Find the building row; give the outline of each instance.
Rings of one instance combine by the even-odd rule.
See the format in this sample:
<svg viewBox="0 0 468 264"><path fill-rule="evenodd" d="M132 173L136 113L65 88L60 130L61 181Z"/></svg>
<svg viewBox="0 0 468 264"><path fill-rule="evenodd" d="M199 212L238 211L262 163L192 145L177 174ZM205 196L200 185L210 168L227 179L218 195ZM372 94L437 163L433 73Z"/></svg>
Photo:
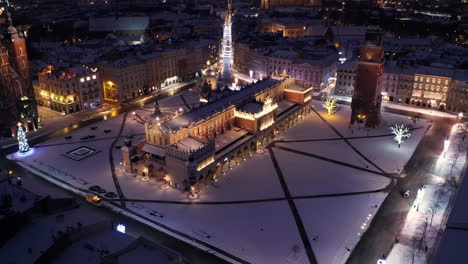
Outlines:
<svg viewBox="0 0 468 264"><path fill-rule="evenodd" d="M271 36L265 35L263 39L259 36L251 38L247 37L240 40L235 43L234 51L234 64L238 70L255 78L260 78L273 75L284 74L292 76L298 80L305 82L306 85L314 87L314 89L323 89L327 84L330 78L334 78L338 64L339 52L335 47L320 39L310 38L305 38L301 40L294 40L284 39L285 41L281 43L271 42L268 38Z"/></svg>
<svg viewBox="0 0 468 264"><path fill-rule="evenodd" d="M185 80L189 80L201 74L200 70L208 64L216 64L218 59L218 41L210 39L189 40L183 47L171 47L160 45L156 48L144 48L149 45L126 46L108 51L88 65L73 63L58 62L53 65L48 65L43 68L38 75L38 83L33 87L37 102L41 105L66 114L97 107L105 101L123 102L158 89L163 89Z"/></svg>
<svg viewBox="0 0 468 264"><path fill-rule="evenodd" d="M446 110L460 112L464 112L468 111L468 70L458 69L445 65L435 64L428 66L401 64L394 62L386 62L384 69L384 73L382 79L382 100L387 101L442 110ZM357 64L354 60L339 66L337 74L336 86L334 93L338 95L352 96L356 82L356 76Z"/></svg>

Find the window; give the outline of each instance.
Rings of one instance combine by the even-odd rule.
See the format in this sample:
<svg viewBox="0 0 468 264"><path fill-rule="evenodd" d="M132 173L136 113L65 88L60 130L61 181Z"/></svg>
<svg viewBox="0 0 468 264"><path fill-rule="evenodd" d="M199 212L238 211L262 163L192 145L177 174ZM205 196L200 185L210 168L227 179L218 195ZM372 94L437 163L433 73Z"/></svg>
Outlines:
<svg viewBox="0 0 468 264"><path fill-rule="evenodd" d="M86 80L89 81L91 79L88 75L88 77L86 77Z"/></svg>
<svg viewBox="0 0 468 264"><path fill-rule="evenodd" d="M84 78L80 78L80 82L84 82L86 80Z"/></svg>
<svg viewBox="0 0 468 264"><path fill-rule="evenodd" d="M94 81L96 79L96 75L93 75L92 78Z"/></svg>

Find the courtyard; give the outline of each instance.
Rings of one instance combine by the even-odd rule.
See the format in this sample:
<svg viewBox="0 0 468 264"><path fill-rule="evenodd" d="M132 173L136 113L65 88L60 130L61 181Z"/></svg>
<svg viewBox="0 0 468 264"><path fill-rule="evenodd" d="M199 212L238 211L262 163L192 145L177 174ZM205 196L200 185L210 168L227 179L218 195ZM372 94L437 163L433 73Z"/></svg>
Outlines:
<svg viewBox="0 0 468 264"><path fill-rule="evenodd" d="M342 105L334 115L328 116L320 101L313 101L313 110L296 125L277 135L274 141L261 151L252 152L252 156L238 163L215 181L202 189L195 200L190 199L187 193L168 187L164 183L153 178L148 180L136 174L123 172L121 165L122 157L120 148L129 137L134 145L144 139L144 126L140 120L124 114L98 123L75 131L69 134L70 138L56 138L35 146L35 151L28 157L13 156L20 165L67 188L82 194L91 192L88 187L98 185L107 192L118 193L119 199L104 199L109 206L118 207L126 213L195 244L233 262L248 263L310 263L314 259L318 263L344 263L375 215L393 183L393 179L404 175L404 167L431 124L425 120L413 120L405 116L383 113L381 125L374 129L366 129L356 125L349 126L350 107ZM411 136L399 149L389 128L397 123L412 127ZM135 113L144 118L151 112L139 110ZM69 152L76 158L66 157Z"/></svg>

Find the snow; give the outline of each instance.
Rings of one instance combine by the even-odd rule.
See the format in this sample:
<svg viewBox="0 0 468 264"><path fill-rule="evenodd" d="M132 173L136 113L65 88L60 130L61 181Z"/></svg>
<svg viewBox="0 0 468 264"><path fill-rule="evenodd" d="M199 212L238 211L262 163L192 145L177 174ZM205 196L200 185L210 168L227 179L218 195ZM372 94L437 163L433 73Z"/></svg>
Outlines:
<svg viewBox="0 0 468 264"><path fill-rule="evenodd" d="M123 121L123 114L92 125L99 127L95 130L85 127L71 132L72 140L60 137L36 146L36 151L27 158L14 157L23 165L32 166L58 178L76 188L86 191L89 186L98 185L108 191L116 192L110 171L109 151L113 152L117 177L126 199L147 200L126 205L133 211L124 211L140 221L145 221L141 215L175 230L196 238L252 263L308 263L307 257L300 237L271 158L267 150L262 153L255 152L231 170L222 164L224 174L220 175L217 181L201 190L198 200L189 200L188 194L172 188L167 188L153 178L144 182L141 176L121 172L122 150L109 147L115 139ZM292 196L308 196L330 194L343 194L351 192L374 191L385 187L390 183L389 179L380 175L279 149L282 146L351 164L362 168L376 170L342 140L308 142L278 142L273 151ZM387 194L383 192L323 198L295 199L315 253L321 263L345 263L348 253L344 247L353 248L359 240L361 225L373 215ZM325 110L319 110L320 114L345 136L388 135L383 137L348 140L352 144L375 162L389 170L395 169L385 165L389 163L396 167L404 167L426 129L416 130L413 136L397 150L387 125L393 122L413 124L408 118L391 114L381 113L386 124L373 131L360 130L356 128L353 133L349 128L349 107L343 107L333 116L327 117ZM340 137L314 113L310 113L298 125L277 136L280 140L335 139ZM117 139L116 146L123 146L124 136L133 135L133 145L145 138L143 124L129 113L122 136ZM81 146L91 147L99 152L78 162L68 158L62 154ZM242 136L242 132L225 135L224 142L217 142L218 146ZM144 119L150 112L136 109L137 114ZM78 140L82 137L91 134L97 136L90 140ZM147 211L155 211L165 216L150 215ZM418 121L416 125L425 126L427 121ZM187 241L200 247L206 248L195 241ZM200 202L218 202L215 204L200 204ZM111 133L104 133L103 129L111 129ZM312 240L318 234L320 239ZM108 205L115 210L121 209ZM172 231L166 231L179 237Z"/></svg>
<svg viewBox="0 0 468 264"><path fill-rule="evenodd" d="M57 231L65 231L67 226L72 226L77 227L78 221L84 225L91 224L105 219L103 215L99 212L83 208L79 208L66 211L60 214L49 215L36 218L21 230L4 245L0 249L0 255L3 263L34 263L36 259L40 256L40 251L44 251L53 244L52 236L54 233L57 237ZM32 254L27 253L28 248L32 248ZM56 216L63 214L63 219Z"/></svg>
<svg viewBox="0 0 468 264"><path fill-rule="evenodd" d="M301 199L295 201L304 223L306 231L311 242L318 263L334 264L337 263L344 263L350 253L347 249L352 250L358 242L360 237L367 227L378 209L374 205L380 206L387 194L385 193L373 193L369 194L339 197L308 199ZM361 228L365 222L366 226ZM314 236L318 238L313 240Z"/></svg>
<svg viewBox="0 0 468 264"><path fill-rule="evenodd" d="M278 142L277 145L300 151L305 152L324 157L331 159L336 160L354 165L364 168L368 165L370 169L372 169L371 165L360 156L352 150L353 149L342 140L326 140L324 141L294 142ZM339 152L335 151L339 148Z"/></svg>
<svg viewBox="0 0 468 264"><path fill-rule="evenodd" d="M445 217L450 202L453 197L455 191L452 185L455 181L455 185L459 184L463 172L465 167L467 148L466 149L467 140L465 136L467 123L453 126L449 137L450 145L445 153L442 152L436 162L433 172L434 174L430 175L431 184L425 185L423 193L419 199L417 198L408 214L401 232L400 233L400 243L393 247L388 257L388 263L402 263L412 258L414 249L415 254L415 263L426 263L426 259L428 255L434 248L437 237L445 230L438 252L433 263L455 263L461 259L453 256L459 257L463 255L463 259L467 257L458 246L468 239L463 230L454 231L445 227ZM468 222L468 216L466 209L464 196L466 196L466 183L464 182L450 216L446 226L454 225L455 226ZM415 250L412 241L421 239L422 236L424 243L422 247ZM424 250L427 245L428 251ZM424 233L425 225L427 231Z"/></svg>
<svg viewBox="0 0 468 264"><path fill-rule="evenodd" d="M404 105L387 102L385 102L381 105L385 108L388 108L406 111L435 116L452 118L456 118L457 116L453 114L445 112L429 109L425 108L421 108Z"/></svg>
<svg viewBox="0 0 468 264"><path fill-rule="evenodd" d="M385 171L390 173L395 172L402 171L405 165L411 157L425 133L426 129L422 127L421 129L413 130L410 138L408 139L398 148L396 141L391 137L376 138L354 139L349 140L356 148Z"/></svg>
<svg viewBox="0 0 468 264"><path fill-rule="evenodd" d="M314 108L323 118L329 122L345 137L371 136L376 135L386 135L391 133L390 127L396 124L403 124L407 127L422 127L428 125L429 121L428 120L420 119L415 122L412 118L391 113L381 112L381 123L375 128L371 129L362 127L358 124L354 124L350 126L349 122L351 114L351 107L347 105L341 105L337 104L336 113L333 115L328 115L326 109L322 105L324 101L315 101L314 99L313 104Z"/></svg>
<svg viewBox="0 0 468 264"><path fill-rule="evenodd" d="M178 205L156 204L146 204L144 205L165 215L157 221L160 222L231 253L251 263L308 263L302 243L287 202L280 201L251 204L229 205ZM292 252L292 248L298 244L302 249L295 257Z"/></svg>
<svg viewBox="0 0 468 264"><path fill-rule="evenodd" d="M373 174L342 166L325 161L323 161L282 150L274 148L274 152L284 177L288 185L292 196L317 195L356 192L374 190L385 188L390 183L389 179L382 176Z"/></svg>

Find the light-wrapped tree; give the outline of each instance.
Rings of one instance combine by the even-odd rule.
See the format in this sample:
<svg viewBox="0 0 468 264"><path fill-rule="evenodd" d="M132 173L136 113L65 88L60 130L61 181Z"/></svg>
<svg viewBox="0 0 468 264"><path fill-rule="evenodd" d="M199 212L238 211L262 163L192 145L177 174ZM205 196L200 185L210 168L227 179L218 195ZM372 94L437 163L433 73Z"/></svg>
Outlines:
<svg viewBox="0 0 468 264"><path fill-rule="evenodd" d="M337 100L334 98L327 98L325 103L321 105L328 110L328 115L331 115L335 113L334 109L336 108L336 104L335 104Z"/></svg>
<svg viewBox="0 0 468 264"><path fill-rule="evenodd" d="M397 124L393 127L390 127L390 128L395 136L394 138L395 140L398 144L398 148L400 148L401 144L404 143L404 139L406 139L410 137L411 135L410 129L402 124L401 125Z"/></svg>

